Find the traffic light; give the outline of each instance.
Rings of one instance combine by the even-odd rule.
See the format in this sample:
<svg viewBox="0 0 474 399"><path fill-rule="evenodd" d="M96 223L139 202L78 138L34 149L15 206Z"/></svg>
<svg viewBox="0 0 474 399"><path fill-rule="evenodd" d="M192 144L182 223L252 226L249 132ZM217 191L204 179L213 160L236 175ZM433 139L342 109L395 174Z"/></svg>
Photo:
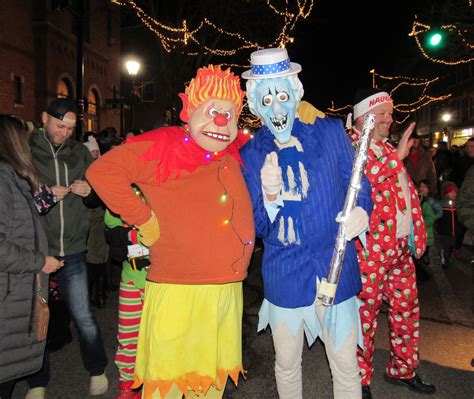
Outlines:
<svg viewBox="0 0 474 399"><path fill-rule="evenodd" d="M433 31L428 35L428 39L427 42L430 47L435 48L441 46L443 39L443 34L437 31Z"/></svg>

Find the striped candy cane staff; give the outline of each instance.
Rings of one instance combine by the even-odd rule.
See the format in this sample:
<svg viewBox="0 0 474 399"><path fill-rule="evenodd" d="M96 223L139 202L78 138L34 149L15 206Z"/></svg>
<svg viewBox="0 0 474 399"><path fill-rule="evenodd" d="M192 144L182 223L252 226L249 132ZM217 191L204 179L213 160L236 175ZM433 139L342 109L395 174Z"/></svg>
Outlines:
<svg viewBox="0 0 474 399"><path fill-rule="evenodd" d="M336 242L327 278L323 279L319 287L317 299L324 305L328 306L332 305L335 297L340 275L342 268L345 252L347 242L345 238L346 228L344 222L356 204L361 182L364 172L367 159L370 132L374 128L375 122L375 114L367 114L364 119L363 127L355 157L349 186L341 216L341 220L336 238Z"/></svg>

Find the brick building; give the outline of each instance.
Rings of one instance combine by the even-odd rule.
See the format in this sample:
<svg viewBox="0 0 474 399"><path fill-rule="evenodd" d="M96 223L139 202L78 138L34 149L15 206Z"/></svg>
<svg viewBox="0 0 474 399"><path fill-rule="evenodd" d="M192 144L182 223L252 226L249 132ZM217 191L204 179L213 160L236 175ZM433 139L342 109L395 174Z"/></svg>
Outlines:
<svg viewBox="0 0 474 399"><path fill-rule="evenodd" d="M444 76L439 88L441 94L448 93L453 95L442 103L435 103L421 109L418 113L418 124L417 122L418 133L427 137L426 144L436 144L440 141L445 141L450 146L454 145L459 146L463 145L469 138L474 136L474 63L467 63L451 67Z"/></svg>
<svg viewBox="0 0 474 399"><path fill-rule="evenodd" d="M75 7L81 1L84 8L84 63L83 96L87 98L89 106L84 115L84 131L92 130L97 132L106 127L112 126L119 130L120 126L120 109L106 109L104 100L119 97L121 68L120 57L120 9L108 0L4 0L0 11L0 100L0 113L16 114L26 119L40 122L42 113L51 99L57 96L66 96L76 99L77 89L77 19L74 14ZM58 4L65 7L58 10Z"/></svg>

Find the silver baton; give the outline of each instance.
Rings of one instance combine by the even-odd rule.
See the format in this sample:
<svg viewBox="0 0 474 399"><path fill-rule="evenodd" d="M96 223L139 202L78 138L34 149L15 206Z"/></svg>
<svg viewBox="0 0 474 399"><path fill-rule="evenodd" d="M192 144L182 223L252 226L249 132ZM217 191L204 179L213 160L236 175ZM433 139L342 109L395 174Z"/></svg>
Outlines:
<svg viewBox="0 0 474 399"><path fill-rule="evenodd" d="M356 204L360 187L361 181L363 177L366 163L369 144L369 139L370 133L375 124L375 114L367 114L364 119L362 132L355 155L349 187L347 192L336 239L335 246L327 277L323 279L319 286L317 298L323 305L328 306L332 305L334 300L343 264L347 242L345 237L346 231L345 221Z"/></svg>

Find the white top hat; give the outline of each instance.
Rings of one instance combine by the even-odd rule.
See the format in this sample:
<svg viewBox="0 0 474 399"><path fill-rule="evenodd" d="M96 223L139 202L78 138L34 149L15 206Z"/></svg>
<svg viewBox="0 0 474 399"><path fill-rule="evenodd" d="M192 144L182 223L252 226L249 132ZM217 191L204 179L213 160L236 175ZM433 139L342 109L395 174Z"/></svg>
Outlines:
<svg viewBox="0 0 474 399"><path fill-rule="evenodd" d="M302 69L299 64L290 62L286 48L270 48L268 49L259 50L251 53L251 69L246 71L242 74L242 78L247 79L262 79L282 77L299 73Z"/></svg>

